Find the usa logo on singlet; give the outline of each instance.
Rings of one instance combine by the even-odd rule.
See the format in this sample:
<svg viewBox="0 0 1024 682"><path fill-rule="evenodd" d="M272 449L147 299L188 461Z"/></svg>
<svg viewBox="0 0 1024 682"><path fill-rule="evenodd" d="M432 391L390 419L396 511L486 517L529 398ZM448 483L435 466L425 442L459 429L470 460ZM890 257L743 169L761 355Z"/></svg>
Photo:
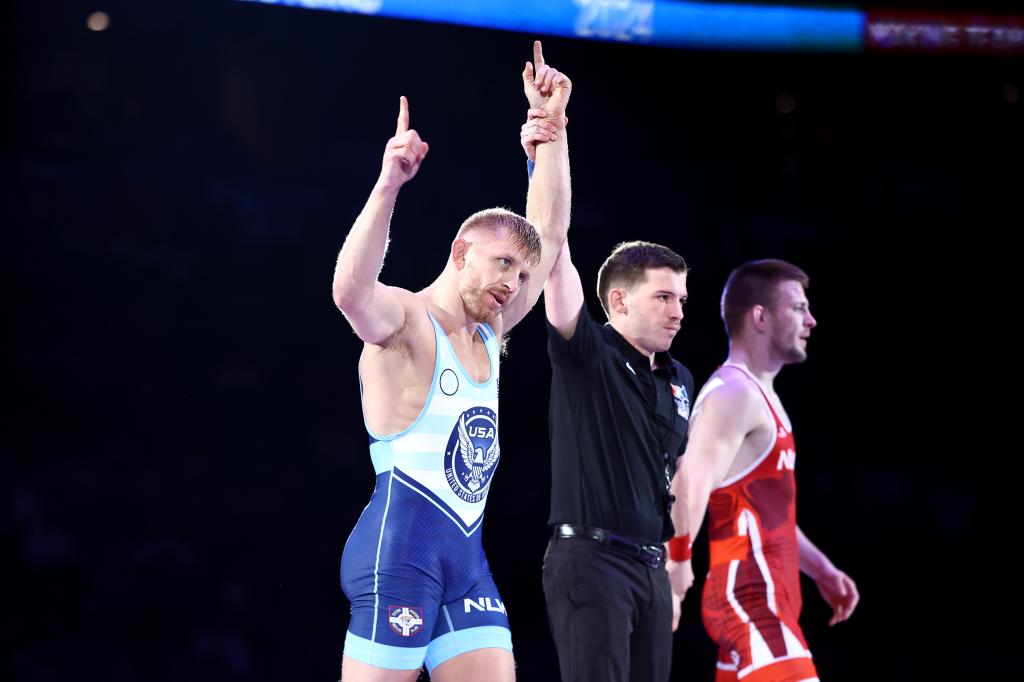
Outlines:
<svg viewBox="0 0 1024 682"><path fill-rule="evenodd" d="M498 444L496 416L493 411L485 407L476 407L465 411L460 416L447 444L444 461L446 478L453 492L463 501L476 503L484 499L491 478L500 457L500 449Z"/></svg>

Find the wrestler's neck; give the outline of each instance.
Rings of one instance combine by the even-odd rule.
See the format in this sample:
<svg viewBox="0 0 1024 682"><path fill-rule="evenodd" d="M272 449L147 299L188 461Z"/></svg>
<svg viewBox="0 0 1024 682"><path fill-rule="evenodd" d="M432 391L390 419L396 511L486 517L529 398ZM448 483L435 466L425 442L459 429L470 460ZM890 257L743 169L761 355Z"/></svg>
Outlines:
<svg viewBox="0 0 1024 682"><path fill-rule="evenodd" d="M459 290L457 278L447 268L434 282L416 294L423 298L428 308L445 330L449 337L456 336L464 336L471 339L477 338L477 328L481 323L472 317L467 310Z"/></svg>
<svg viewBox="0 0 1024 682"><path fill-rule="evenodd" d="M767 387L773 387L773 381L785 363L770 352L770 348L761 344L750 344L731 339L729 353L724 364L732 364L741 366L748 370L761 384Z"/></svg>

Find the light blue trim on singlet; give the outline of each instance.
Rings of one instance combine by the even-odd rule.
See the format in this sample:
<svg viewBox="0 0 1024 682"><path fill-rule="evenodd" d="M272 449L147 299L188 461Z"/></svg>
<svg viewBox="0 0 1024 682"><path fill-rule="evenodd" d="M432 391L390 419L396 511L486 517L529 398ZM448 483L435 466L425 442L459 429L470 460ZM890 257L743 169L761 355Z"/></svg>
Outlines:
<svg viewBox="0 0 1024 682"><path fill-rule="evenodd" d="M377 621L379 610L379 569L381 549L390 505L393 476L389 476L388 485L388 494L379 534L374 567L374 607L373 628L371 631L375 637L377 629Z"/></svg>
<svg viewBox="0 0 1024 682"><path fill-rule="evenodd" d="M454 631L455 629L450 616L447 605L442 605L442 610L444 614L450 632Z"/></svg>
<svg viewBox="0 0 1024 682"><path fill-rule="evenodd" d="M413 670L421 668L428 646L414 648L398 647L380 644L358 636L349 631L346 635L344 645L344 652L346 656L367 664L394 670Z"/></svg>
<svg viewBox="0 0 1024 682"><path fill-rule="evenodd" d="M428 671L432 673L435 668L446 661L464 653L484 648L498 648L513 651L511 636L509 629L499 626L491 626L474 627L450 632L435 638L430 642L425 660Z"/></svg>
<svg viewBox="0 0 1024 682"><path fill-rule="evenodd" d="M482 383L478 383L472 379L472 375L464 368L453 348L452 351L452 358L458 368L471 385L478 388L484 388L489 387L494 380L495 376L495 363L491 357L491 353L487 348L487 343L490 338L495 338L495 335L489 326L484 323L480 323L476 329L484 343L489 365L488 377L486 381ZM431 318L438 327L440 331L440 325L432 318Z"/></svg>

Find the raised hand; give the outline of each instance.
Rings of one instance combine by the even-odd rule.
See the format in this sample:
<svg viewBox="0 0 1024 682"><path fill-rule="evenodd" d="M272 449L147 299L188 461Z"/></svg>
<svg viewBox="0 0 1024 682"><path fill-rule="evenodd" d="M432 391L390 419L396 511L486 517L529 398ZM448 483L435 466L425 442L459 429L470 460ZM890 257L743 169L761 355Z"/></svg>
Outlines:
<svg viewBox="0 0 1024 682"><path fill-rule="evenodd" d="M383 160L380 181L396 189L413 178L418 171L421 163L429 150L429 145L421 139L416 131L409 128L409 110L408 101L405 96L400 96L400 107L395 134L387 143Z"/></svg>
<svg viewBox="0 0 1024 682"><path fill-rule="evenodd" d="M530 104L531 108L544 109L549 120L557 120L564 116L571 92L572 84L569 77L545 63L540 41L535 41L533 46L534 56L533 62L526 62L522 76L524 85L524 91Z"/></svg>

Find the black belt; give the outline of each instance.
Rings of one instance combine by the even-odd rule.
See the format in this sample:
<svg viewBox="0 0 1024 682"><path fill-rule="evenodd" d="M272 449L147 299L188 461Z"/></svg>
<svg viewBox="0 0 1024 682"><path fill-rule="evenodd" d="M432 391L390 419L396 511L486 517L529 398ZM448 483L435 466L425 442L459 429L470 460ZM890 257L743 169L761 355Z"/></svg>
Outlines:
<svg viewBox="0 0 1024 682"><path fill-rule="evenodd" d="M664 563L665 553L664 546L660 544L647 544L603 529L569 524L559 524L554 527L554 537L559 538L584 538L596 541L616 552L629 557L651 568L660 568Z"/></svg>

